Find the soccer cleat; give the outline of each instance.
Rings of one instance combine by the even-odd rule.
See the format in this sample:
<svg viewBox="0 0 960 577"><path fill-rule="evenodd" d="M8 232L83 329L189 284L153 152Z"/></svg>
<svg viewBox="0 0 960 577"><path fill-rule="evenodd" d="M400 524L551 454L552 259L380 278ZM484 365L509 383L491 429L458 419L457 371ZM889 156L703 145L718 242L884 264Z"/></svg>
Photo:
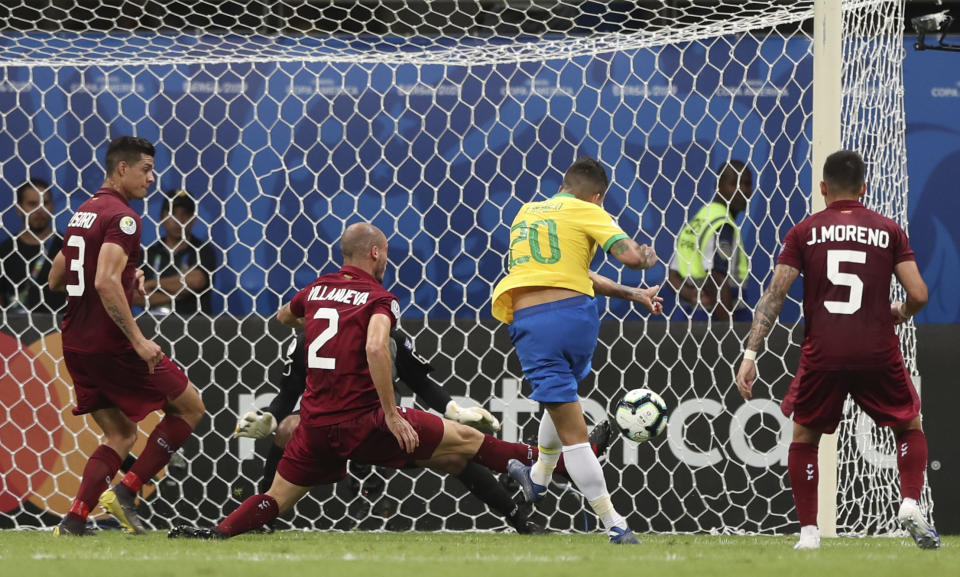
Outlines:
<svg viewBox="0 0 960 577"><path fill-rule="evenodd" d="M940 536L933 526L927 521L917 505L910 502L904 501L899 508L898 519L902 526L910 533L918 547L922 549L938 549L940 546Z"/></svg>
<svg viewBox="0 0 960 577"><path fill-rule="evenodd" d="M172 539L179 538L206 540L218 540L227 539L229 536L213 528L205 528L195 527L188 525L176 525L168 531L168 538Z"/></svg>
<svg viewBox="0 0 960 577"><path fill-rule="evenodd" d="M607 532L611 544L618 545L639 545L640 543L632 530L628 529L622 529L618 527L613 527Z"/></svg>
<svg viewBox="0 0 960 577"><path fill-rule="evenodd" d="M800 536L799 540L793 547L794 550L815 550L820 548L820 533L818 527L814 525L810 525L801 527Z"/></svg>
<svg viewBox="0 0 960 577"><path fill-rule="evenodd" d="M140 519L136 509L135 496L125 487L117 485L104 492L99 499L99 503L102 508L117 519L126 532L136 535L145 535L148 531Z"/></svg>
<svg viewBox="0 0 960 577"><path fill-rule="evenodd" d="M615 438L615 432L609 421L603 420L592 429L589 435L589 442L595 454L599 457L604 456Z"/></svg>
<svg viewBox="0 0 960 577"><path fill-rule="evenodd" d="M531 503L515 498L514 502L516 507L512 514L508 515L506 519L509 525L516 530L518 534L527 535L539 535L551 533L548 529L530 520L529 517L533 509L533 507Z"/></svg>
<svg viewBox="0 0 960 577"><path fill-rule="evenodd" d="M547 487L534 483L530 477L530 467L515 459L510 459L507 464L507 472L511 478L518 482L525 499L532 502L541 499L546 492Z"/></svg>
<svg viewBox="0 0 960 577"><path fill-rule="evenodd" d="M78 522L72 522L67 519L63 519L59 525L53 529L53 536L74 536L78 537L89 536L96 537L98 532Z"/></svg>
<svg viewBox="0 0 960 577"><path fill-rule="evenodd" d="M510 522L510 525L516 530L518 534L525 535L544 535L549 534L552 532L544 527L528 519L524 519L526 520Z"/></svg>

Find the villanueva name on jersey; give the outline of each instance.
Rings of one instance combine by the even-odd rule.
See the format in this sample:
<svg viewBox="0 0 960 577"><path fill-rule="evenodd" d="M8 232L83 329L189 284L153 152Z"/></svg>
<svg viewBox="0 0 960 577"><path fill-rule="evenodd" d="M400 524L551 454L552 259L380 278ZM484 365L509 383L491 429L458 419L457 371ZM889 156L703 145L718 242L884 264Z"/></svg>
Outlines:
<svg viewBox="0 0 960 577"><path fill-rule="evenodd" d="M319 285L310 289L307 299L313 301L320 300L333 301L358 306L366 303L369 296L369 292L362 292L350 289L340 288L330 288L324 285Z"/></svg>
<svg viewBox="0 0 960 577"><path fill-rule="evenodd" d="M835 225L815 227L811 229L811 239L805 244L812 245L827 242L856 242L876 246L882 248L887 248L890 240L888 231L884 230L852 225L839 225Z"/></svg>
<svg viewBox="0 0 960 577"><path fill-rule="evenodd" d="M97 213L85 212L76 212L71 218L68 224L68 227L77 227L85 229L90 229L98 215Z"/></svg>

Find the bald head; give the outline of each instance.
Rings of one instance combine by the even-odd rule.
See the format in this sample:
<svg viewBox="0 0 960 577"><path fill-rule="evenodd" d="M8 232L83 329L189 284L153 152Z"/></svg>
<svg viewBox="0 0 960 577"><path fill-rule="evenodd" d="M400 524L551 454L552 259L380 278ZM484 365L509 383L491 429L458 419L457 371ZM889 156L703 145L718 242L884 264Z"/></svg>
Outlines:
<svg viewBox="0 0 960 577"><path fill-rule="evenodd" d="M340 244L341 251L345 261L352 261L366 257L373 246L385 247L387 243L384 233L376 227L367 223L355 223L348 226L341 237Z"/></svg>
<svg viewBox="0 0 960 577"><path fill-rule="evenodd" d="M387 240L384 234L379 228L367 223L355 223L348 226L341 237L340 246L344 261L344 265L354 266L368 272L378 280L382 282L387 262Z"/></svg>

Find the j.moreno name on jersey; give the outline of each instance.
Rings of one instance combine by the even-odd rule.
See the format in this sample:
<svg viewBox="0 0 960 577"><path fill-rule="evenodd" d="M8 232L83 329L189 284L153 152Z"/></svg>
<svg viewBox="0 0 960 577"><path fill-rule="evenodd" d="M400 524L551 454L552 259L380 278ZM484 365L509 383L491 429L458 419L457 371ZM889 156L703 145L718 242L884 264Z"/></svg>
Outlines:
<svg viewBox="0 0 960 577"><path fill-rule="evenodd" d="M811 228L811 239L805 244L812 245L827 242L838 242L845 241L871 245L883 248L888 248L890 238L887 231L860 226L850 225L832 225Z"/></svg>
<svg viewBox="0 0 960 577"><path fill-rule="evenodd" d="M326 301L333 301L358 306L366 303L369 296L369 292L361 292L350 289L340 288L330 289L324 285L319 285L310 289L307 299L313 301L325 300Z"/></svg>

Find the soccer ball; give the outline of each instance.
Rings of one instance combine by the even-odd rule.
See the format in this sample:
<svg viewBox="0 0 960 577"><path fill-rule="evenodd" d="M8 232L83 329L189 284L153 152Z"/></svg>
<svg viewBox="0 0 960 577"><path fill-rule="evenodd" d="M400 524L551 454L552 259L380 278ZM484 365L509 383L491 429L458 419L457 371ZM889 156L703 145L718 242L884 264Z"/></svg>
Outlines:
<svg viewBox="0 0 960 577"><path fill-rule="evenodd" d="M661 397L656 393L648 389L641 388L628 391L617 404L614 410L614 419L617 426L623 435L636 442L642 443L663 433L666 428L668 420L668 407Z"/></svg>

